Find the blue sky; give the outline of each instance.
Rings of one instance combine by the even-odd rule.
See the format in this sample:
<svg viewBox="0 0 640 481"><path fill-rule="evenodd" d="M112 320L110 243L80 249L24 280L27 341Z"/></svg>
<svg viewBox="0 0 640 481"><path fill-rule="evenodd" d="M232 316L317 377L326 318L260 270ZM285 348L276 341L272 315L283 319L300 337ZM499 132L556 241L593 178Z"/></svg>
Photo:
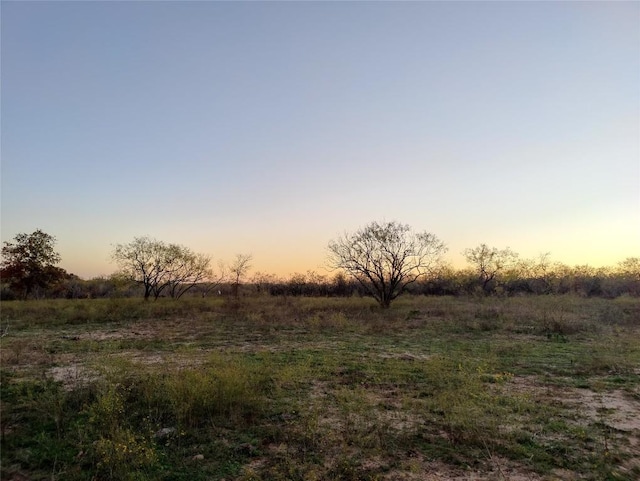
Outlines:
<svg viewBox="0 0 640 481"><path fill-rule="evenodd" d="M640 2L5 2L1 4L2 123L1 128L1 240L40 228L57 237L64 268L86 278L115 271L108 257L113 245L144 235L182 244L221 260L230 260L235 253L253 253L254 270L282 274L322 269L327 241L374 220L397 220L439 236L449 247L448 261L463 266L461 251L483 242L501 249L508 246L526 258L550 251L552 259L570 264L612 265L628 256L640 256Z"/></svg>

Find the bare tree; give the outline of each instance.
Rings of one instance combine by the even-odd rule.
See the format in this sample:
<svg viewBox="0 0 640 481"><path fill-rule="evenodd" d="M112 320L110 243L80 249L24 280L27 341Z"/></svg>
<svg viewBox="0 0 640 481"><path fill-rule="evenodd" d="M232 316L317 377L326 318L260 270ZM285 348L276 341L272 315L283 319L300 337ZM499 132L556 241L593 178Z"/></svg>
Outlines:
<svg viewBox="0 0 640 481"><path fill-rule="evenodd" d="M144 299L148 300L153 292L157 290L157 286L161 280L165 272L167 261L165 255L166 247L164 243L155 239L145 236L141 237L137 237L131 242L127 244L117 244L112 253L112 260L119 266L122 277L138 283L142 284L144 288Z"/></svg>
<svg viewBox="0 0 640 481"><path fill-rule="evenodd" d="M626 259L618 263L617 269L620 275L621 275L635 281L640 281L640 257L627 257Z"/></svg>
<svg viewBox="0 0 640 481"><path fill-rule="evenodd" d="M484 293L489 294L495 291L495 288L499 280L499 276L515 265L519 255L507 248L500 250L496 248L489 247L485 244L472 249L466 249L463 253L467 260L474 268L478 275L480 284Z"/></svg>
<svg viewBox="0 0 640 481"><path fill-rule="evenodd" d="M211 271L211 276L204 281L200 283L200 286L202 297L204 297L212 291L218 287L227 280L228 276L227 268L223 261L218 261L218 272Z"/></svg>
<svg viewBox="0 0 640 481"><path fill-rule="evenodd" d="M346 233L336 240L331 241L328 246L329 256L328 263L331 268L344 270L359 282L376 300L382 308L388 308L393 300L403 293L408 286L429 273L433 267L437 265L446 249L445 245L434 235L426 232L414 233L409 226L393 221L382 223L373 222L351 234Z"/></svg>
<svg viewBox="0 0 640 481"><path fill-rule="evenodd" d="M243 278L244 278L251 268L252 255L248 254L237 254L232 263L228 266L229 275L233 283L233 294L237 299L239 296L239 287Z"/></svg>
<svg viewBox="0 0 640 481"><path fill-rule="evenodd" d="M156 300L166 289L172 297L179 298L198 283L206 280L211 276L210 263L210 257L194 253L189 248L176 244L168 244L149 237L137 237L130 243L116 245L112 253L112 258L120 268L120 273L122 277L133 281L142 284L144 288L144 299L148 300L152 294Z"/></svg>
<svg viewBox="0 0 640 481"><path fill-rule="evenodd" d="M181 246L174 246L180 249L179 255L174 258L175 260L171 269L168 273L168 282L169 294L172 298L179 299L180 297L200 283L210 280L212 276L212 271L209 266L211 261L210 257L203 254L197 254L192 252L188 249Z"/></svg>
<svg viewBox="0 0 640 481"><path fill-rule="evenodd" d="M251 282L255 287L258 294L264 294L269 292L270 287L282 281L278 279L276 275L267 273L260 272L256 272L251 278Z"/></svg>
<svg viewBox="0 0 640 481"><path fill-rule="evenodd" d="M524 259L518 262L517 273L521 279L526 279L527 284L531 292L538 294L549 294L552 290L552 279L553 275L552 266L550 258L550 253L546 252L538 255L538 257L533 259Z"/></svg>

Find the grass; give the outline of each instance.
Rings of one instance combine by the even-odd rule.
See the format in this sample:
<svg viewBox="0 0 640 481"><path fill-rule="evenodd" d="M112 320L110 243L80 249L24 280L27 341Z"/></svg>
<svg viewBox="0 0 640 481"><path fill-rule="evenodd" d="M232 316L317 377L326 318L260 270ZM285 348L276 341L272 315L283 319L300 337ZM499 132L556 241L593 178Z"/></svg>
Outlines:
<svg viewBox="0 0 640 481"><path fill-rule="evenodd" d="M371 299L307 298L186 299L143 302L134 299L8 302L2 304L2 329L9 328L2 340L1 394L2 398L2 479L119 480L362 480L441 479L470 476L480 479L533 479L636 480L640 475L640 424L640 299L624 298L612 300L549 296L497 299L401 297L389 310L379 310Z"/></svg>

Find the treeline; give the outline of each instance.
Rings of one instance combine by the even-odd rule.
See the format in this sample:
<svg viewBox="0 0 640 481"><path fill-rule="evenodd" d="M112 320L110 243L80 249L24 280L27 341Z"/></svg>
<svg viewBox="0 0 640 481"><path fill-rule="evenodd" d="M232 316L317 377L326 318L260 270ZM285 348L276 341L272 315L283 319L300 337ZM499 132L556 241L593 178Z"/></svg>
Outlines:
<svg viewBox="0 0 640 481"><path fill-rule="evenodd" d="M128 243L115 245L111 257L119 269L111 276L84 280L56 266L62 260L54 248L56 238L40 230L27 234L18 234L13 242L4 242L0 267L1 300L37 298L86 298L141 297L148 299L167 297L178 299L183 296L276 296L320 296L324 297L373 296L384 309L401 294L462 296L467 295L497 296L571 294L586 297L616 298L623 295L640 296L640 257L630 257L612 267L594 268L587 265L572 267L551 261L547 253L535 259L524 259L508 248L500 249L483 244L463 251L468 267L457 270L443 261L442 255L446 250L445 244L432 234L412 231L410 227L396 222L379 223L373 222L352 234L347 234L329 244L332 260L328 265L332 273L326 275L311 271L282 278L260 272L250 276L252 255L239 254L229 263L218 262L218 268L212 268L210 256L197 253L182 245L168 243L148 237L137 237Z"/></svg>
<svg viewBox="0 0 640 481"><path fill-rule="evenodd" d="M569 294L585 297L614 298L625 295L640 297L640 258L630 258L613 267L568 266L557 263L547 269L543 274L527 272L522 266L521 270L513 269L493 278L487 285L478 273L471 268L455 269L449 266L441 267L438 271L407 286L406 292L413 295L456 296L483 295L502 296L531 295L556 295ZM234 281L211 284L207 282L197 284L187 293L186 297L234 297L238 288L240 296L340 297L369 296L369 292L358 282L341 273L324 275L313 271L282 277L258 272L238 287ZM68 299L99 298L142 297L145 292L142 285L115 275L84 280L72 274L45 289L34 289L33 298L64 298ZM21 298L7 285L2 285L1 300L9 300ZM161 297L171 297L168 291Z"/></svg>

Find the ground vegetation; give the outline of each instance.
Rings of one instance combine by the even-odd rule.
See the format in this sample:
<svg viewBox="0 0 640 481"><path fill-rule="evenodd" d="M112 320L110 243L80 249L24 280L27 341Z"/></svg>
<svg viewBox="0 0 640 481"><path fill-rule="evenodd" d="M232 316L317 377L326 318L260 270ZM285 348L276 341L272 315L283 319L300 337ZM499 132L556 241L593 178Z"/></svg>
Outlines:
<svg viewBox="0 0 640 481"><path fill-rule="evenodd" d="M425 480L637 480L640 476L640 424L640 300L627 295L612 299L571 295L524 296L427 296L407 294L383 310L369 297L244 296L243 302L230 304L220 297L187 297L146 302L141 299L30 300L3 304L2 313L0 478L10 480L37 479L94 480Z"/></svg>

